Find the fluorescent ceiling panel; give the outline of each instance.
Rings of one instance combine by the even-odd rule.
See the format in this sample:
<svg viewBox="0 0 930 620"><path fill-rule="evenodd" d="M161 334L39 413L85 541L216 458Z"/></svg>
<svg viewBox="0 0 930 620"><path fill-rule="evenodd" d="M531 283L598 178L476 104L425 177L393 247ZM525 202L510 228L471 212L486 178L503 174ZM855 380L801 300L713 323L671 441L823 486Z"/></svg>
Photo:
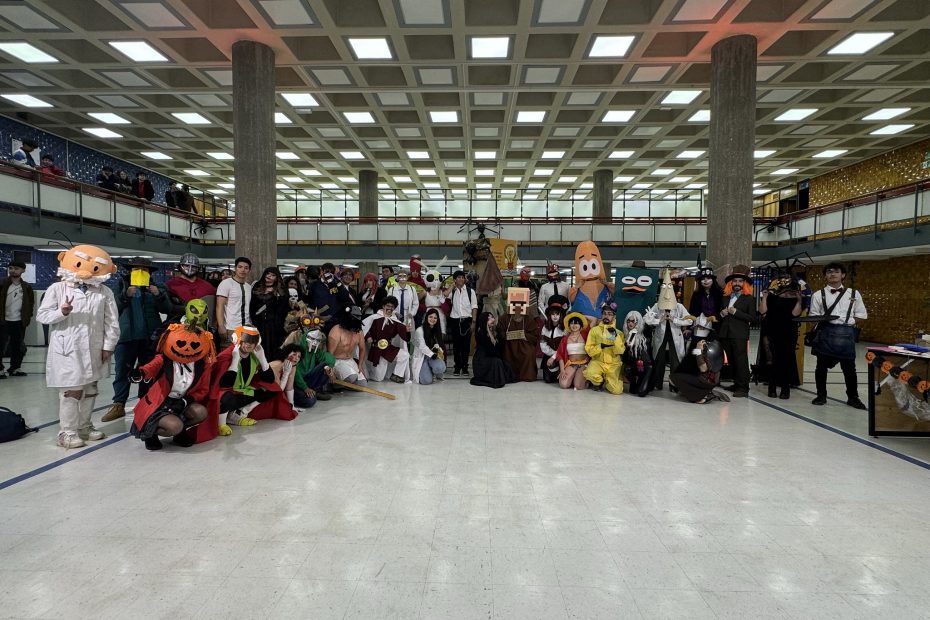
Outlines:
<svg viewBox="0 0 930 620"><path fill-rule="evenodd" d="M81 128L85 132L101 138L122 138L122 135L111 130L104 128L100 128L93 127L89 128Z"/></svg>
<svg viewBox="0 0 930 620"><path fill-rule="evenodd" d="M209 173L200 169L186 169L182 171L189 175L194 176L209 176Z"/></svg>
<svg viewBox="0 0 930 620"><path fill-rule="evenodd" d="M650 173L650 176L666 176L675 172L674 168L658 168Z"/></svg>
<svg viewBox="0 0 930 620"><path fill-rule="evenodd" d="M377 38L349 38L348 41L356 57L361 60L376 59L392 59L393 57L390 47L386 38L381 37Z"/></svg>
<svg viewBox="0 0 930 620"><path fill-rule="evenodd" d="M347 121L353 124L368 124L375 123L375 119L370 112L343 112L344 115Z"/></svg>
<svg viewBox="0 0 930 620"><path fill-rule="evenodd" d="M704 92L700 90L675 90L670 92L662 99L661 104L666 105L684 105L689 104Z"/></svg>
<svg viewBox="0 0 930 620"><path fill-rule="evenodd" d="M358 151L340 151L339 153L344 159L351 160L359 160L364 159L364 155Z"/></svg>
<svg viewBox="0 0 930 620"><path fill-rule="evenodd" d="M616 176L614 179L615 182L622 183L627 183L633 180L635 178L632 176L626 175L622 175L620 176Z"/></svg>
<svg viewBox="0 0 930 620"><path fill-rule="evenodd" d="M543 151L542 156L541 154L541 159L560 159L564 157L566 151Z"/></svg>
<svg viewBox="0 0 930 620"><path fill-rule="evenodd" d="M782 168L777 170L770 173L771 176L783 176L793 174L795 173L800 169L796 168Z"/></svg>
<svg viewBox="0 0 930 620"><path fill-rule="evenodd" d="M114 113L102 113L92 112L87 115L98 121L108 124L131 124L131 121Z"/></svg>
<svg viewBox="0 0 930 620"><path fill-rule="evenodd" d="M314 169L299 169L299 173L304 176L322 176L322 172L318 170Z"/></svg>
<svg viewBox="0 0 930 620"><path fill-rule="evenodd" d="M470 41L471 45L471 57L476 59L481 58L506 58L509 56L510 44L510 37L471 37Z"/></svg>
<svg viewBox="0 0 930 620"><path fill-rule="evenodd" d="M280 125L293 124L293 122L286 114L277 111L274 115L274 120L275 124Z"/></svg>
<svg viewBox="0 0 930 620"><path fill-rule="evenodd" d="M133 16L136 20L150 28L185 28L188 26L178 19L165 5L160 2L124 2L122 5L124 9Z"/></svg>
<svg viewBox="0 0 930 620"><path fill-rule="evenodd" d="M313 25L314 21L307 11L300 0L259 0L259 3L274 24L280 26L300 26Z"/></svg>
<svg viewBox="0 0 930 620"><path fill-rule="evenodd" d="M867 32L863 33L855 33L851 35L834 47L827 51L827 55L859 55L864 54L894 36L895 32Z"/></svg>
<svg viewBox="0 0 930 620"><path fill-rule="evenodd" d="M537 23L543 25L572 24L577 24L581 21L583 13L586 7L587 0L541 0L538 7Z"/></svg>
<svg viewBox="0 0 930 620"><path fill-rule="evenodd" d="M870 135L892 135L910 130L916 125L913 124L890 124L870 132Z"/></svg>
<svg viewBox="0 0 930 620"><path fill-rule="evenodd" d="M816 113L819 109L807 108L793 108L784 112L780 115L774 118L774 121L779 122L786 122L802 120Z"/></svg>
<svg viewBox="0 0 930 620"><path fill-rule="evenodd" d="M474 127L473 135L477 137L497 137L499 134L499 128L495 127ZM444 147L447 148L458 148L458 145L451 147Z"/></svg>
<svg viewBox="0 0 930 620"><path fill-rule="evenodd" d="M309 93L289 93L281 93L281 96L292 106L297 108L315 107L320 105L313 95Z"/></svg>
<svg viewBox="0 0 930 620"><path fill-rule="evenodd" d="M454 111L430 111L429 113L432 123L457 123L459 120L458 112L453 110Z"/></svg>
<svg viewBox="0 0 930 620"><path fill-rule="evenodd" d="M416 173L421 176L437 176L437 173L435 169L416 169Z"/></svg>
<svg viewBox="0 0 930 620"><path fill-rule="evenodd" d="M707 183L691 183L686 186L687 189L701 189L705 187Z"/></svg>
<svg viewBox="0 0 930 620"><path fill-rule="evenodd" d="M477 176L495 176L495 169L476 169L473 173Z"/></svg>
<svg viewBox="0 0 930 620"><path fill-rule="evenodd" d="M429 153L426 151L407 151L406 154L409 159L429 159Z"/></svg>
<svg viewBox="0 0 930 620"><path fill-rule="evenodd" d="M688 122L709 122L710 118L710 110L699 110L692 115L692 116L688 118Z"/></svg>
<svg viewBox="0 0 930 620"><path fill-rule="evenodd" d="M405 93L377 93L377 96L382 106L408 106L410 103L408 95Z"/></svg>
<svg viewBox="0 0 930 620"><path fill-rule="evenodd" d="M628 52L635 39L633 35L596 35L594 39L591 49L588 55L589 58L602 57L624 57Z"/></svg>
<svg viewBox="0 0 930 620"><path fill-rule="evenodd" d="M444 4L443 0L396 0L398 6L400 10L403 24L409 26L446 25L446 18Z"/></svg>
<svg viewBox="0 0 930 620"><path fill-rule="evenodd" d="M163 55L148 43L144 41L108 41L109 45L131 60L138 62L167 62L168 58Z"/></svg>
<svg viewBox="0 0 930 620"><path fill-rule="evenodd" d="M491 160L496 159L497 155L497 151L474 151L474 159L479 160Z"/></svg>
<svg viewBox="0 0 930 620"><path fill-rule="evenodd" d="M472 93L472 100L475 106L493 106L502 105L504 100L504 93L484 92L480 92L478 93Z"/></svg>
<svg viewBox="0 0 930 620"><path fill-rule="evenodd" d="M608 110L605 114L601 121L607 123L620 123L627 122L635 115L635 110Z"/></svg>
<svg viewBox="0 0 930 620"><path fill-rule="evenodd" d="M566 101L566 105L596 105L602 94L598 92L575 92L570 94Z"/></svg>
<svg viewBox="0 0 930 620"><path fill-rule="evenodd" d="M182 122L189 125L208 125L212 123L209 120L198 113L181 113L175 112L171 115L173 116Z"/></svg>
<svg viewBox="0 0 930 620"><path fill-rule="evenodd" d="M545 111L524 111L517 111L516 120L517 123L542 123L545 118Z"/></svg>
<svg viewBox="0 0 930 620"><path fill-rule="evenodd" d="M838 157L848 152L848 149L828 149L813 155L813 158L831 158Z"/></svg>
<svg viewBox="0 0 930 620"><path fill-rule="evenodd" d="M527 67L524 76L524 83L529 84L553 84L558 82L561 77L563 68L559 67Z"/></svg>
<svg viewBox="0 0 930 620"><path fill-rule="evenodd" d="M278 159L285 160L295 160L300 159L298 155L292 152L288 151L276 151L275 155Z"/></svg>
<svg viewBox="0 0 930 620"><path fill-rule="evenodd" d="M218 160L232 160L234 159L233 155L227 152L208 152L207 155L212 158Z"/></svg>
<svg viewBox="0 0 930 620"><path fill-rule="evenodd" d="M635 189L647 189L652 187L652 183L636 183L631 186Z"/></svg>
<svg viewBox="0 0 930 620"><path fill-rule="evenodd" d="M868 121L883 120L889 120L908 112L913 108L908 107L903 108L883 108L864 117L862 119Z"/></svg>
<svg viewBox="0 0 930 620"><path fill-rule="evenodd" d="M615 150L607 157L610 159L628 159L634 155L634 151L630 150Z"/></svg>
<svg viewBox="0 0 930 620"><path fill-rule="evenodd" d="M0 42L0 50L17 59L27 63L58 63L58 59L28 43L24 42L8 41L6 42Z"/></svg>
<svg viewBox="0 0 930 620"><path fill-rule="evenodd" d="M416 68L420 81L424 85L451 85L455 83L455 77L452 69L448 68Z"/></svg>
<svg viewBox="0 0 930 620"><path fill-rule="evenodd" d="M332 85L336 86L351 85L351 79L345 70L336 68L334 69L315 69L311 71L315 79L322 85Z"/></svg>
<svg viewBox="0 0 930 620"><path fill-rule="evenodd" d="M301 177L293 176L284 176L286 177L282 177L285 182L292 183L302 183L303 179Z"/></svg>
<svg viewBox="0 0 930 620"><path fill-rule="evenodd" d="M2 97L14 103L30 108L50 108L55 106L50 103L28 94L3 94Z"/></svg>
<svg viewBox="0 0 930 620"><path fill-rule="evenodd" d="M553 175L554 169L550 168L537 168L532 171L532 176L548 176Z"/></svg>
<svg viewBox="0 0 930 620"><path fill-rule="evenodd" d="M636 68L629 81L632 83L643 83L662 82L672 67L668 65L660 65L658 66L641 66Z"/></svg>
<svg viewBox="0 0 930 620"><path fill-rule="evenodd" d="M695 159L700 157L704 155L706 151L704 150L686 150L679 153L675 158L682 159Z"/></svg>
<svg viewBox="0 0 930 620"><path fill-rule="evenodd" d="M168 155L162 152L158 151L144 151L140 154L150 159L157 160L170 160L173 158Z"/></svg>
<svg viewBox="0 0 930 620"><path fill-rule="evenodd" d="M671 20L675 22L692 22L699 21L704 22L713 20L723 7L727 4L728 0L685 0Z"/></svg>
<svg viewBox="0 0 930 620"><path fill-rule="evenodd" d="M769 157L773 155L777 151L773 150L754 150L754 158L761 159Z"/></svg>

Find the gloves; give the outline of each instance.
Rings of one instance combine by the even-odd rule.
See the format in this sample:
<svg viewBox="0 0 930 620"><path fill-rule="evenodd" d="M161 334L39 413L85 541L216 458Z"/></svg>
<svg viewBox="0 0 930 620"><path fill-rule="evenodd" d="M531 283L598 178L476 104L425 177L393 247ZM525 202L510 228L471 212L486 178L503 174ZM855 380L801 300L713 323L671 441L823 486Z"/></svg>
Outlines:
<svg viewBox="0 0 930 620"><path fill-rule="evenodd" d="M241 360L240 348L239 345L235 345L232 353L230 366L227 371L237 372L239 368Z"/></svg>
<svg viewBox="0 0 930 620"><path fill-rule="evenodd" d="M438 359L438 354L434 353L431 357L430 359L434 360Z"/></svg>
<svg viewBox="0 0 930 620"><path fill-rule="evenodd" d="M255 348L253 353L256 357L259 362L262 371L268 370L269 366L265 356L264 349L260 346Z"/></svg>

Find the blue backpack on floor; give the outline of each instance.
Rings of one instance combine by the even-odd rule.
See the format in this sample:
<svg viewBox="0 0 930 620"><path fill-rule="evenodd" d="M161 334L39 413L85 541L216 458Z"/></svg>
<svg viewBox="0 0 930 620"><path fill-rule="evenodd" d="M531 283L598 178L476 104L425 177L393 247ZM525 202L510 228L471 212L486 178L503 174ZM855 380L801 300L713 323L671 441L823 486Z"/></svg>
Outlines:
<svg viewBox="0 0 930 620"><path fill-rule="evenodd" d="M0 443L11 441L18 439L30 432L37 432L39 429L34 429L27 426L22 416L5 407L0 406Z"/></svg>

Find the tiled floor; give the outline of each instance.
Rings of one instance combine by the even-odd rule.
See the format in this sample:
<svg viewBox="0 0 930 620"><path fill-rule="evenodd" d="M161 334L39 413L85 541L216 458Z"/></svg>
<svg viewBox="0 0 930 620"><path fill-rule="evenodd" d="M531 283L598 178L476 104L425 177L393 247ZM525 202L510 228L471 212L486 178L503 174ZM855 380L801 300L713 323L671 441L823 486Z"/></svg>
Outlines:
<svg viewBox="0 0 930 620"><path fill-rule="evenodd" d="M113 438L97 450L64 451L54 446L55 424L21 441L0 445L0 483L69 457L77 457L0 490L0 616L22 618L438 618L611 618L930 618L930 471L770 408L763 390L753 389L755 399L710 406L689 405L666 392L647 398L559 390L539 382L494 391L451 379L436 386L379 386L398 395L396 402L361 394L340 395L288 423L269 421L195 448L148 453L119 420L103 427ZM56 420L56 399L37 376L0 381L0 400L36 424ZM823 409L809 405L810 395L798 391L793 399L774 403L855 433L864 434L865 416L833 401ZM877 440L927 459L930 440ZM41 351L30 350L30 370L39 370ZM832 396L843 397L842 385L833 385Z"/></svg>

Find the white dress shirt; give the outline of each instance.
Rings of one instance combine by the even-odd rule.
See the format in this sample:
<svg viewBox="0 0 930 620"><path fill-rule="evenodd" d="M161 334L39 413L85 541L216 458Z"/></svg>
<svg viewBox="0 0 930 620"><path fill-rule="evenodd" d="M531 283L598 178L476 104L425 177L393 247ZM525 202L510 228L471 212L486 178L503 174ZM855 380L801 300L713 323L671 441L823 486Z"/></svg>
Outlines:
<svg viewBox="0 0 930 620"><path fill-rule="evenodd" d="M855 291L855 300L850 314L849 311L853 289L844 287L840 293L832 293L833 288L828 286L813 294L811 302L810 315L819 316L825 314L840 294L840 299L830 314L839 317L829 322L838 325L854 325L856 320L868 319L867 311L859 291ZM847 312L850 316L847 323ZM824 306L824 296L827 300Z"/></svg>

